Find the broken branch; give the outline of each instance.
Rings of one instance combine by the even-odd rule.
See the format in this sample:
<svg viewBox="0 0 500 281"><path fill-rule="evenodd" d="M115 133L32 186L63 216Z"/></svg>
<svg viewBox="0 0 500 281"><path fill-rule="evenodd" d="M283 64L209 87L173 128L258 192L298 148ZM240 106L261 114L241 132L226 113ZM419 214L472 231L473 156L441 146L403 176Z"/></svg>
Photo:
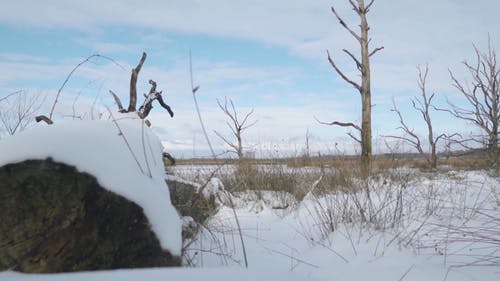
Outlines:
<svg viewBox="0 0 500 281"><path fill-rule="evenodd" d="M171 107L166 104L163 99L160 92L159 94L158 92L158 95L156 97L161 106L168 111L169 114L173 119L174 115L174 114L172 110L171 111Z"/></svg>
<svg viewBox="0 0 500 281"><path fill-rule="evenodd" d="M131 73L130 88L130 101L128 109L128 112L131 112L136 111L137 95L137 90L136 86L138 75L147 56L145 52L143 52L141 59L136 68L133 68Z"/></svg>
<svg viewBox="0 0 500 281"><path fill-rule="evenodd" d="M45 122L50 125L54 123L53 122L51 119L44 115L40 115L35 117L36 122L44 121Z"/></svg>
<svg viewBox="0 0 500 281"><path fill-rule="evenodd" d="M123 113L127 112L126 111L123 107L121 102L118 96L111 90L109 90L109 92L113 97L118 107L118 112Z"/></svg>
<svg viewBox="0 0 500 281"><path fill-rule="evenodd" d="M359 126L353 123L349 122L340 122L336 121L330 122L324 122L319 120L315 117L313 118L317 119L315 120L321 124L328 125L332 125L344 127L351 127L361 132L363 130Z"/></svg>

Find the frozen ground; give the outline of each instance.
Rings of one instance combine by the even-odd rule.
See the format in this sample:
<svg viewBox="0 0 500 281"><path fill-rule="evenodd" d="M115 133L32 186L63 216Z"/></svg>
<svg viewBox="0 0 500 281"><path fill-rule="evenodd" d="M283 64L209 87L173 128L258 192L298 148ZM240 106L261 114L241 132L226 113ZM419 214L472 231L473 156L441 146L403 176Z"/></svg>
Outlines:
<svg viewBox="0 0 500 281"><path fill-rule="evenodd" d="M393 172L404 179L389 181L385 178L371 181L371 204L367 203L364 192L349 195L335 194L319 197L309 195L294 207L286 210L281 209L284 196L277 197L276 193L264 192L257 196L241 193L232 199L238 207L236 212L242 231L248 266L251 271L265 272L278 269L285 270L302 277L317 280L428 280L500 280L500 196L499 181L483 172L451 172L437 176L423 175L405 169ZM225 206L206 225L202 234L189 248L186 262L199 267L244 266L244 254L232 209ZM356 221L356 210L355 199L370 208L375 222L367 223ZM349 217L351 224L329 218L328 214Z"/></svg>
<svg viewBox="0 0 500 281"><path fill-rule="evenodd" d="M300 202L288 193L272 191L235 193L229 202L227 193L218 188L204 189L219 192L221 207L218 213L207 222L194 240L185 242L184 263L193 267L170 269L142 269L60 274L22 274L14 272L0 272L0 280L239 280L327 280L331 281L414 280L438 281L443 280L472 281L500 280L500 181L481 171L448 172L437 175L425 174L409 169L399 169L372 179L356 193L330 193L321 196L310 193ZM50 154L40 153L35 147L21 156L5 148L1 155L6 162L7 155L16 161L29 157L54 157L56 161L61 157L85 171L96 165L102 167L105 163L70 162L92 158L85 154L75 157L73 147L62 149L84 138L77 135L81 128L62 125L64 129L75 135L75 141L68 141L66 134L61 135L60 141ZM136 180L156 182L160 177L155 167L151 174L140 172L137 166L160 166L160 159L152 160L158 153L150 151L155 139L147 137L148 145L144 146L144 133L127 134L129 126L126 121L121 127L128 139L138 147L133 151L147 151L143 155L152 154L148 165L146 158L138 158L139 163L127 162L127 173L116 173L116 177L135 176ZM115 125L109 122L102 124L102 132L112 132L104 139L116 141L117 155L127 155L129 161L133 159ZM178 172L192 181L198 181L196 175L206 176L213 167L182 167ZM115 181L119 179L95 171L100 181ZM88 151L96 144L86 143L82 151ZM155 207L147 202L142 202L146 209ZM242 240L236 225L236 217L240 225ZM135 193L134 200L147 200ZM131 125L137 130L148 129L141 126ZM220 184L219 180L211 180L211 185ZM80 126L95 127L84 122ZM15 146L18 141L11 141L9 145ZM359 210L363 210L364 222ZM38 143L44 138L37 136ZM245 256L248 266L245 270ZM159 190L163 186L157 182ZM232 202L236 209L230 208Z"/></svg>

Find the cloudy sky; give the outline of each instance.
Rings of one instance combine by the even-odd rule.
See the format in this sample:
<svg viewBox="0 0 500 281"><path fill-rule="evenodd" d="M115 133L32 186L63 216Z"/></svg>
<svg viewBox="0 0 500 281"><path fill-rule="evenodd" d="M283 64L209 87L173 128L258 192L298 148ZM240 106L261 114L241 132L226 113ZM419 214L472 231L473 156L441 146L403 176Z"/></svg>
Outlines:
<svg viewBox="0 0 500 281"><path fill-rule="evenodd" d="M18 90L46 95L45 115L49 112L57 91L73 68L91 54L100 54L115 60L94 59L78 68L65 87L55 111L55 120L70 119L69 114L95 119L107 107L116 108L108 90L114 90L126 104L131 68L137 64L144 50L148 57L139 76L138 89L140 93L149 91L148 79L154 79L176 114L172 120L158 105L150 117L155 130L171 151L179 157L207 155L207 149L196 114L190 88L189 52L192 52L194 83L201 86L197 93L203 118L213 144L219 150L226 149L213 130L230 138L230 130L225 126L226 118L217 106L217 99L232 98L240 115L255 109L252 117L257 123L245 132L244 138L247 148L265 154L301 153L308 133L312 153L348 153L358 149L346 135L350 129L320 125L315 119L360 122L360 98L357 92L336 75L326 59L326 49L330 52L344 72L354 79L360 78L349 58L341 50L345 48L358 55L359 49L354 40L338 23L329 8L333 5L348 24L357 29L357 19L347 0L246 0L212 0L102 1L98 0L76 1L51 0L43 1L16 0L4 3L0 12L0 98ZM407 119L407 123L424 137L425 128L418 114L411 109L410 98L419 94L416 66L429 64L428 93L436 93L436 106L446 106L446 98L458 104L463 102L451 85L448 69L452 71L461 79L467 79L461 61L474 61L473 43L481 50L486 50L489 35L495 48L500 49L500 22L497 14L500 9L500 2L495 0L376 0L368 16L370 26L371 48L384 46L384 50L372 57L372 90L374 147L377 152L385 151L382 135L397 134L398 120L391 110L393 98ZM436 132L470 132L472 128L443 114L433 112Z"/></svg>

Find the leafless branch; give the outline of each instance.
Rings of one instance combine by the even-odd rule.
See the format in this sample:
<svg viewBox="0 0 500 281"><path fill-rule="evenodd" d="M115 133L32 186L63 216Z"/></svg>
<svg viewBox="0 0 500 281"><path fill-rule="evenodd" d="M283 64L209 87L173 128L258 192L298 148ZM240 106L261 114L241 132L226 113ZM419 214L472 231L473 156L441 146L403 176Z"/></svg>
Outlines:
<svg viewBox="0 0 500 281"><path fill-rule="evenodd" d="M394 98L393 101L393 108L390 110L398 115L398 117L400 125L402 125L397 128L403 131L408 137L390 135L384 136L390 138L399 139L411 144L418 152L424 155L425 155L425 153L422 147L421 142L419 137L405 122L403 117L401 113L398 109L395 103Z"/></svg>
<svg viewBox="0 0 500 281"><path fill-rule="evenodd" d="M51 119L44 115L40 115L35 117L36 122L44 121L45 122L50 125L54 123L53 122Z"/></svg>
<svg viewBox="0 0 500 281"><path fill-rule="evenodd" d="M200 86L194 86L193 77L192 63L192 59L191 50L189 52L189 62L190 78L192 93L193 98L198 116L200 124L206 140L211 152L213 158L215 159L216 155L214 151L207 133L201 115L196 96L196 92L199 90Z"/></svg>
<svg viewBox="0 0 500 281"><path fill-rule="evenodd" d="M420 113L427 127L427 138L429 145L429 151L427 154L424 150L419 136L406 124L402 115L398 109L393 98L393 108L390 110L398 115L400 126L397 128L404 132L405 136L388 135L387 137L402 140L415 148L421 154L425 156L425 158L431 169L437 169L437 143L441 140L450 140L461 134L456 133L449 135L443 133L436 137L434 135L432 120L430 114L430 109L433 108L432 101L435 95L434 93L429 97L426 92L426 82L428 74L428 66L426 65L424 70L419 66L417 67L418 73L418 78L417 83L420 90L420 97L416 97L411 100L412 105L415 110Z"/></svg>
<svg viewBox="0 0 500 281"><path fill-rule="evenodd" d="M361 91L361 86L357 83L348 78L336 65L332 58L331 57L329 51L327 50L328 61L335 70L342 78L344 80L350 84L354 87L359 91Z"/></svg>
<svg viewBox="0 0 500 281"><path fill-rule="evenodd" d="M330 122L326 122L318 120L316 117L314 117L318 123L325 125L327 125L332 126L332 125L344 127L351 127L361 132L361 127L353 123L349 122L340 122L336 121Z"/></svg>
<svg viewBox="0 0 500 281"><path fill-rule="evenodd" d="M357 137L352 134L353 133L348 132L347 135L353 139L355 141L360 144L362 144L362 141Z"/></svg>
<svg viewBox="0 0 500 281"><path fill-rule="evenodd" d="M345 49L342 50L349 55L354 61L356 65L358 70L361 71L362 71L362 65L359 61L352 53Z"/></svg>
<svg viewBox="0 0 500 281"><path fill-rule="evenodd" d="M355 38L360 42L361 42L361 37L352 30L338 14L333 6L332 5L331 10L335 16L339 21L340 24Z"/></svg>
<svg viewBox="0 0 500 281"><path fill-rule="evenodd" d="M158 96L156 97L161 106L168 111L169 114L172 118L174 115L174 114L170 106L165 103L163 99L161 94L158 94L160 95L156 95Z"/></svg>
<svg viewBox="0 0 500 281"><path fill-rule="evenodd" d="M465 98L469 105L467 108L456 105L448 101L449 109L438 109L447 112L459 119L469 122L478 128L483 132L483 136L476 137L475 142L480 143L488 149L491 162L494 166L498 164L500 155L499 147L500 121L500 68L497 64L496 54L489 37L488 39L488 48L486 52L479 51L477 47L473 44L476 61L473 65L465 60L463 64L472 79L471 83L462 83L455 77L451 70L449 71L453 87L457 89L461 95Z"/></svg>
<svg viewBox="0 0 500 281"><path fill-rule="evenodd" d="M0 98L0 102L7 99L12 96L23 92L23 90L19 90L14 92L13 92L2 98Z"/></svg>
<svg viewBox="0 0 500 281"><path fill-rule="evenodd" d="M247 123L249 119L254 112L253 108L248 112L242 120L239 119L237 111L235 106L232 100L225 97L223 105L217 98L218 106L223 112L230 120L231 124L228 122L227 124L235 138L236 138L236 142L231 142L226 138L222 136L219 132L214 131L221 139L233 149L240 159L243 158L243 154L242 135L243 131L255 125L258 120L256 120L248 124ZM229 99L229 105L227 104Z"/></svg>
<svg viewBox="0 0 500 281"><path fill-rule="evenodd" d="M369 55L369 57L370 57L379 51L383 50L384 49L383 45L382 47L378 47L371 51Z"/></svg>
<svg viewBox="0 0 500 281"><path fill-rule="evenodd" d="M168 111L171 117L175 116L174 115L174 114L170 107L164 101L162 95L162 91L156 91L157 85L155 81L150 79L149 82L151 86L149 93L145 96L145 100L141 106L138 111L139 116L143 119L147 117L153 107L152 104L155 100L159 100L158 101L162 107Z"/></svg>
<svg viewBox="0 0 500 281"><path fill-rule="evenodd" d="M147 55L144 51L141 58L136 68L133 68L131 72L130 87L130 98L129 103L128 112L132 112L136 111L137 95L137 89L136 87L138 75L147 56Z"/></svg>
<svg viewBox="0 0 500 281"><path fill-rule="evenodd" d="M2 104L0 106L0 127L3 127L3 130L0 130L0 137L2 131L6 132L8 135L12 135L20 131L24 130L34 122L35 117L45 100L46 95L42 97L41 92L33 93L24 90L20 90L8 95ZM7 99L9 96L12 99Z"/></svg>
<svg viewBox="0 0 500 281"><path fill-rule="evenodd" d="M138 159L138 158L131 146L127 138L121 129L120 125L118 124L117 120L113 115L111 111L107 106L106 108L110 116L113 123L117 129L118 130L118 134L123 140L130 153L134 159L138 167L142 174L147 175L144 170Z"/></svg>
<svg viewBox="0 0 500 281"><path fill-rule="evenodd" d="M114 60L106 56L98 54L93 54L75 66L68 75L59 89L53 104L49 115L49 119L52 119L53 113L54 111L60 95L63 89L69 80L76 70L84 64L88 62L93 58L102 58L110 61L116 65L122 68L124 68L120 65Z"/></svg>
<svg viewBox="0 0 500 281"><path fill-rule="evenodd" d="M121 113L127 112L126 111L123 107L121 102L118 96L111 90L109 90L109 92L113 97L115 101L116 105L117 103L118 111Z"/></svg>
<svg viewBox="0 0 500 281"><path fill-rule="evenodd" d="M366 13L367 12L368 12L370 7L371 7L374 2L374 0L371 0L370 3L365 6Z"/></svg>
<svg viewBox="0 0 500 281"><path fill-rule="evenodd" d="M327 122L321 121L314 117L317 122L324 125L334 126L347 127L351 127L355 129L360 132L362 131L362 128L359 126L353 123L349 122L338 122L340 121ZM353 135L352 133L348 132L347 135L357 142L361 144L362 142L359 138Z"/></svg>
<svg viewBox="0 0 500 281"><path fill-rule="evenodd" d="M214 133L225 143L233 149L228 152L235 153L237 156L238 154L238 146L233 143L230 141L228 139L218 132L214 130Z"/></svg>

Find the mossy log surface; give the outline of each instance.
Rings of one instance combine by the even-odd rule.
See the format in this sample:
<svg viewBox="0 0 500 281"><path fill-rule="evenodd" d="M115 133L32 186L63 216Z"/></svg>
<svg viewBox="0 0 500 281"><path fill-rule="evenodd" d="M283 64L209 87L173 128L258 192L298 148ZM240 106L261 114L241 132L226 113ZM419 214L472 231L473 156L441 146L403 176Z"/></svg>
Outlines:
<svg viewBox="0 0 500 281"><path fill-rule="evenodd" d="M9 269L22 272L37 273L69 272L108 269L169 266L180 266L180 259L161 249L158 239L152 231L141 207L123 197L102 188L94 177L88 174L79 172L74 167L47 159L45 160L30 160L0 167L0 205L2 209L0 213L0 271Z"/></svg>

